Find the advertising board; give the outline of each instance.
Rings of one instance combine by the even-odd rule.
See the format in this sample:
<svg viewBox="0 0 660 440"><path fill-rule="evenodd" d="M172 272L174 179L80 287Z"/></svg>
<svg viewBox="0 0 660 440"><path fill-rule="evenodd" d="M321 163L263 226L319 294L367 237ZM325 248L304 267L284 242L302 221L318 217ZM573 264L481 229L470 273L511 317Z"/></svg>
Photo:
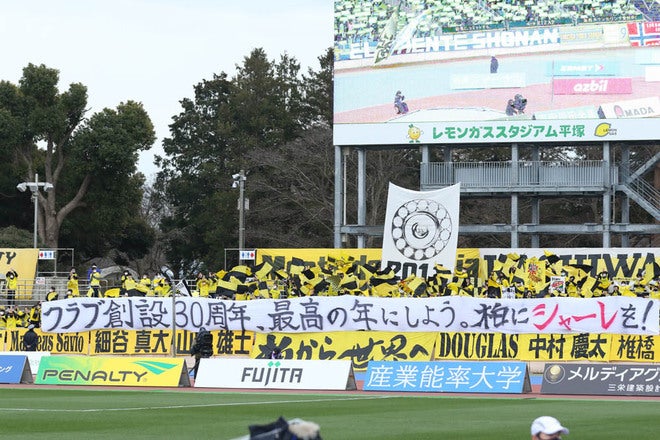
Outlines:
<svg viewBox="0 0 660 440"><path fill-rule="evenodd" d="M27 357L24 355L10 355L0 354L0 383L10 384L27 383L32 383L32 376Z"/></svg>
<svg viewBox="0 0 660 440"><path fill-rule="evenodd" d="M91 385L134 386L143 387L154 386L165 387L190 386L186 365L183 359L159 358L64 356L47 356L42 358L35 381L36 384L60 385Z"/></svg>
<svg viewBox="0 0 660 440"><path fill-rule="evenodd" d="M541 394L601 395L613 395L660 396L660 368L655 364L579 364L567 364L547 363L544 370Z"/></svg>
<svg viewBox="0 0 660 440"><path fill-rule="evenodd" d="M562 125L583 125L584 131L573 128L561 136L536 136L532 138L500 137L494 142L551 142L601 140L599 122L616 123L616 130L607 131L607 140L646 140L659 138L660 124L649 124L648 119L659 116L656 112L617 113L599 111L601 107L627 106L626 102L642 99L658 99L660 88L653 69L660 64L660 22L643 22L643 15L632 6L624 12L592 17L588 20L569 10L551 11L501 2L427 2L335 0L334 131L336 145L404 145L408 143L492 143L493 139L481 136L453 140L449 137L430 134L446 132L447 126L472 124L496 127L539 125L551 130L546 122L553 120ZM423 135L415 139L405 139L410 126L416 126ZM645 128L640 131L636 121L642 120ZM585 119L572 119L576 113Z"/></svg>
<svg viewBox="0 0 660 440"><path fill-rule="evenodd" d="M319 390L337 390L356 389L350 360L297 360L275 359L235 359L201 359L199 370L195 382L194 387L264 389L296 389Z"/></svg>
<svg viewBox="0 0 660 440"><path fill-rule="evenodd" d="M436 392L487 393L504 393L511 394L516 393L531 392L531 388L527 364L523 362L505 362L437 361L433 362L387 361L369 362L363 389L370 391Z"/></svg>

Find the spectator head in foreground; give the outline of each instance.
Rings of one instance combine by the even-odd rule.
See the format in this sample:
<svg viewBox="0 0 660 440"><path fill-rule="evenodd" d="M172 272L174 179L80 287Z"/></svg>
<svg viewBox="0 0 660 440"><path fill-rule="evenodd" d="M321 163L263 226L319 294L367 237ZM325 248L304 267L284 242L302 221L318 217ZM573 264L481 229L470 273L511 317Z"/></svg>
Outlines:
<svg viewBox="0 0 660 440"><path fill-rule="evenodd" d="M561 439L561 435L565 435L569 434L568 428L562 426L556 418L548 416L543 416L533 420L531 427L531 440L557 440Z"/></svg>

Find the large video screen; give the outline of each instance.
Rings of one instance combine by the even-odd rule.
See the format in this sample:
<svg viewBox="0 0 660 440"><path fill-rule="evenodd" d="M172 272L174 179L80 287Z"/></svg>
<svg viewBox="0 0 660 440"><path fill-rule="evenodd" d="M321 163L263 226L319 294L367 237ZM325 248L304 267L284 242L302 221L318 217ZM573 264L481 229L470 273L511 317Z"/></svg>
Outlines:
<svg viewBox="0 0 660 440"><path fill-rule="evenodd" d="M588 3L577 0L551 0L546 2L458 0L335 0L335 83L334 106L335 145L429 143L549 142L607 140L658 140L660 126L660 21L653 21L652 11L642 9L644 3L619 0Z"/></svg>

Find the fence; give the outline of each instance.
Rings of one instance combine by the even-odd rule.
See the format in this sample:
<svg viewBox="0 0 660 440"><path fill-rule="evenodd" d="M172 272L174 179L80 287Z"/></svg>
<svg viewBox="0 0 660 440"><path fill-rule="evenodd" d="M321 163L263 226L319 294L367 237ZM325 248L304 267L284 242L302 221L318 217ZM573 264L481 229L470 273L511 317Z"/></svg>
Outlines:
<svg viewBox="0 0 660 440"><path fill-rule="evenodd" d="M31 307L37 303L46 300L46 295L53 286L59 294L59 299L64 299L67 289L68 277L56 274L49 274L53 276L38 276L34 279L19 279L17 285L15 296L13 300L13 304L10 304L6 283L4 279L0 279L0 307L7 307L11 305L22 308L27 307ZM101 291L103 295L109 289L121 287L119 283L101 279ZM79 288L80 296L85 296L89 288L89 283L86 279L79 281ZM190 291L194 290L195 280L184 280Z"/></svg>
<svg viewBox="0 0 660 440"><path fill-rule="evenodd" d="M542 161L520 161L516 163L506 162L434 162L421 165L422 185L428 187L437 186L441 187L460 182L462 189L479 188L479 189L502 190L520 189L525 187L537 189L542 186L557 188L581 187L596 190L601 190L607 186L608 180L617 181L616 167L604 168L604 162L597 160L586 160L570 162Z"/></svg>

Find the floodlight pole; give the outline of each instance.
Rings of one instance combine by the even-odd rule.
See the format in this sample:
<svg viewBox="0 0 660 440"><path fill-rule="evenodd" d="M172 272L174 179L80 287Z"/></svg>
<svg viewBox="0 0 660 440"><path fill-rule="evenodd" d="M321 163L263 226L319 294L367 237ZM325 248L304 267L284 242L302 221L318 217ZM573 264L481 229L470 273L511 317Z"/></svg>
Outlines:
<svg viewBox="0 0 660 440"><path fill-rule="evenodd" d="M38 175L39 174L35 173L35 178L33 182L22 182L17 185L17 189L22 192L29 188L32 194L32 198L34 205L34 221L33 244L33 248L37 249L38 235L38 201L39 191L41 187L47 192L53 189L53 184L46 182L39 182Z"/></svg>
<svg viewBox="0 0 660 440"><path fill-rule="evenodd" d="M241 258L241 254L244 248L245 234L245 208L244 187L245 177L244 170L240 170L239 185L239 245L239 264L242 264Z"/></svg>
<svg viewBox="0 0 660 440"><path fill-rule="evenodd" d="M242 262L241 254L244 248L245 244L245 195L244 191L246 178L245 171L241 169L239 173L232 176L234 180L232 187L239 187L239 197L238 201L239 219L239 264L243 263Z"/></svg>
<svg viewBox="0 0 660 440"><path fill-rule="evenodd" d="M32 190L32 195L34 206L34 221L33 242L33 248L37 249L38 231L38 184L39 186L38 178L38 174L35 173L35 180L34 182L35 186Z"/></svg>

